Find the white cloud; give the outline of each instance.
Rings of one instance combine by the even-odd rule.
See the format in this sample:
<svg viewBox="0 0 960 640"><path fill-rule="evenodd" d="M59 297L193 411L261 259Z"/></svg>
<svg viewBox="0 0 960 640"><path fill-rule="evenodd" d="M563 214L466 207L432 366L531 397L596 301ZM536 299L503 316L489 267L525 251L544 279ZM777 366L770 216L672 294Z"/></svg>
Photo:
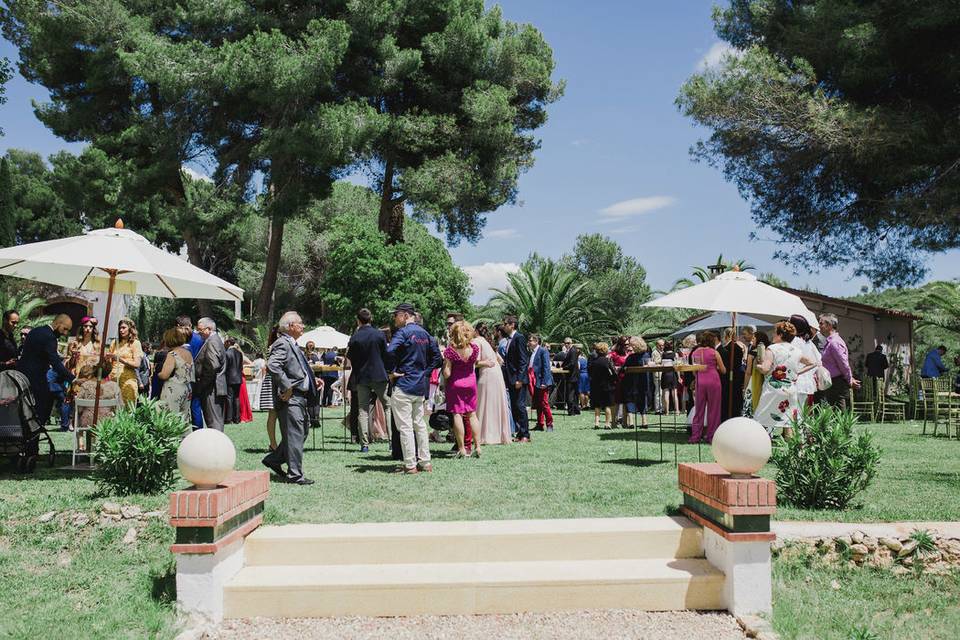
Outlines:
<svg viewBox="0 0 960 640"><path fill-rule="evenodd" d="M694 71L701 72L719 65L725 56L730 55L738 58L743 53L725 42L719 41L713 44L707 52L697 63Z"/></svg>
<svg viewBox="0 0 960 640"><path fill-rule="evenodd" d="M590 139L583 138L579 139L572 140L570 144L575 147L579 147L584 146L590 143Z"/></svg>
<svg viewBox="0 0 960 640"><path fill-rule="evenodd" d="M472 301L476 304L482 304L488 301L492 295L491 288L505 289L507 285L507 274L518 271L520 267L515 263L499 263L490 262L479 265L463 266L463 271L469 276L473 290Z"/></svg>
<svg viewBox="0 0 960 640"><path fill-rule="evenodd" d="M192 180L199 180L212 183L213 181L211 177L207 175L202 174L188 166L184 165L182 167L182 171L189 176Z"/></svg>
<svg viewBox="0 0 960 640"><path fill-rule="evenodd" d="M599 211L604 222L620 221L634 216L654 211L668 207L676 202L676 198L669 196L651 196L627 200L615 203Z"/></svg>
<svg viewBox="0 0 960 640"><path fill-rule="evenodd" d="M513 228L507 228L503 229L497 229L488 231L484 234L486 238L501 239L512 238L518 235L517 229Z"/></svg>

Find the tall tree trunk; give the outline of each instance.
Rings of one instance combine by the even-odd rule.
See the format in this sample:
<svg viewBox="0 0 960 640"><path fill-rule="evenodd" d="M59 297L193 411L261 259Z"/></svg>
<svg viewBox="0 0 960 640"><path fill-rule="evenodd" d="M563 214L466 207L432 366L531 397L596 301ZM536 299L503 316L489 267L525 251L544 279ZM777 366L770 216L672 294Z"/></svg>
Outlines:
<svg viewBox="0 0 960 640"><path fill-rule="evenodd" d="M387 236L387 244L398 244L403 242L404 207L402 198L394 198L393 182L395 171L393 161L387 160L385 166L378 223L378 229Z"/></svg>
<svg viewBox="0 0 960 640"><path fill-rule="evenodd" d="M275 289L278 277L281 258L283 233L285 222L283 218L273 217L270 221L268 245L266 260L265 271L254 314L260 320L271 320L272 318Z"/></svg>
<svg viewBox="0 0 960 640"><path fill-rule="evenodd" d="M199 243L192 231L189 227L184 227L183 235L187 250L188 261L196 267L203 268ZM213 313L213 306L209 299L198 299L197 302L199 312L202 317L212 317Z"/></svg>

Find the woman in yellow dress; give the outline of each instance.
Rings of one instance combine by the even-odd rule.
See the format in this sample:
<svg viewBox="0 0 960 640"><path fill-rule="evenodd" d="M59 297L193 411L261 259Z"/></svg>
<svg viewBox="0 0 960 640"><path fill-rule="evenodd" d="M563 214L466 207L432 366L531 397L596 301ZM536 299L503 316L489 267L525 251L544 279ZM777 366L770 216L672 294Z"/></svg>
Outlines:
<svg viewBox="0 0 960 640"><path fill-rule="evenodd" d="M118 338L114 341L110 351L114 361L111 379L119 384L122 399L125 405L136 404L139 389L139 383L137 374L143 355L142 345L138 338L136 326L130 318L122 318L118 324Z"/></svg>
<svg viewBox="0 0 960 640"><path fill-rule="evenodd" d="M101 346L95 318L85 316L81 321L77 331L76 338L70 344L70 368L77 376L84 366L95 366L99 362Z"/></svg>

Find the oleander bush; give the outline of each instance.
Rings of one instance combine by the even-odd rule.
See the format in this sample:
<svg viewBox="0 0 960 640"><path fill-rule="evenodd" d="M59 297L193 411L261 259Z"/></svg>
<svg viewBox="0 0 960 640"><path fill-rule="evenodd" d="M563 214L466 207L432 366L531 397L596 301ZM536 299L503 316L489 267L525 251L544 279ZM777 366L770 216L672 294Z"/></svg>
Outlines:
<svg viewBox="0 0 960 640"><path fill-rule="evenodd" d="M125 495L138 493L155 494L169 489L174 484L177 465L177 449L183 436L188 430L188 426L181 416L172 413L156 401L147 400L131 408L121 408L114 416L102 419L95 427L96 444L94 451L95 477L100 487L114 494Z"/></svg>
<svg viewBox="0 0 960 640"><path fill-rule="evenodd" d="M794 433L774 448L772 459L777 468L778 499L791 506L810 509L845 509L858 494L867 488L875 477L882 452L874 443L872 433L865 429L855 429L858 420L851 412L820 405L807 409L793 421Z"/></svg>

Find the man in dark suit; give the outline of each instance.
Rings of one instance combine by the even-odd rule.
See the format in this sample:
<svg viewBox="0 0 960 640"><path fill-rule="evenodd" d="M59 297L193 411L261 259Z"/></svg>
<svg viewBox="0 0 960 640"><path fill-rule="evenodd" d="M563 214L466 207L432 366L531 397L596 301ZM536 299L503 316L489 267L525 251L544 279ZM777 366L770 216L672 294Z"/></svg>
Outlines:
<svg viewBox="0 0 960 640"><path fill-rule="evenodd" d="M72 320L67 314L58 314L50 325L34 328L27 335L23 343L21 355L17 363L17 369L28 378L35 402L37 420L42 425L46 425L51 413L54 399L46 373L52 368L61 383L70 383L75 377L64 365L56 347L60 336L69 336L72 326ZM28 451L27 455L36 455L37 451ZM33 448L39 449L36 441Z"/></svg>
<svg viewBox="0 0 960 640"><path fill-rule="evenodd" d="M389 415L389 399L387 395L388 377L385 365L387 358L387 344L383 332L371 326L372 314L367 308L361 308L356 315L358 328L349 341L346 356L351 364L351 383L356 391L358 403L358 440L362 453L368 452L370 425L370 406L375 398L380 400L386 415Z"/></svg>
<svg viewBox="0 0 960 640"><path fill-rule="evenodd" d="M528 346L532 354L531 361L531 366L534 376L534 407L537 413L537 430L553 431L553 416L549 401L550 391L554 383L552 372L552 364L548 348L542 345L539 335L533 334L529 340Z"/></svg>
<svg viewBox="0 0 960 640"><path fill-rule="evenodd" d="M235 348L236 341L231 338L224 343L225 349L225 374L228 392L225 404L224 423L238 424L240 420L240 411L239 396L243 379L243 357L241 351Z"/></svg>
<svg viewBox="0 0 960 640"><path fill-rule="evenodd" d="M889 366L889 362L887 357L883 352L883 346L879 343L873 352L867 354L865 361L867 371L867 375L870 380L874 397L877 397L878 387L884 385L885 373Z"/></svg>
<svg viewBox="0 0 960 640"><path fill-rule="evenodd" d="M224 431L224 409L228 392L226 373L227 362L224 344L216 330L216 324L211 318L200 318L197 324L197 330L204 342L195 361L196 390L200 397L203 416L206 427Z"/></svg>
<svg viewBox="0 0 960 640"><path fill-rule="evenodd" d="M302 466L303 450L310 424L309 409L320 402L320 395L311 366L296 341L303 333L304 327L302 319L296 312L288 311L280 318L278 339L271 345L267 363L267 369L272 378L275 410L280 424L281 438L278 448L263 458L262 463L288 482L300 485L310 485L315 483L304 476ZM287 464L287 471L283 471L282 464Z"/></svg>
<svg viewBox="0 0 960 640"><path fill-rule="evenodd" d="M519 442L530 442L530 437L527 411L529 376L528 378L529 355L526 338L517 329L518 324L516 316L508 316L503 319L503 324L509 338L505 363L507 382L512 414L516 425L516 436Z"/></svg>
<svg viewBox="0 0 960 640"><path fill-rule="evenodd" d="M580 415L579 390L579 350L573 343L572 339L568 337L564 341L565 352L560 366L567 372L566 379L566 403L568 415Z"/></svg>

